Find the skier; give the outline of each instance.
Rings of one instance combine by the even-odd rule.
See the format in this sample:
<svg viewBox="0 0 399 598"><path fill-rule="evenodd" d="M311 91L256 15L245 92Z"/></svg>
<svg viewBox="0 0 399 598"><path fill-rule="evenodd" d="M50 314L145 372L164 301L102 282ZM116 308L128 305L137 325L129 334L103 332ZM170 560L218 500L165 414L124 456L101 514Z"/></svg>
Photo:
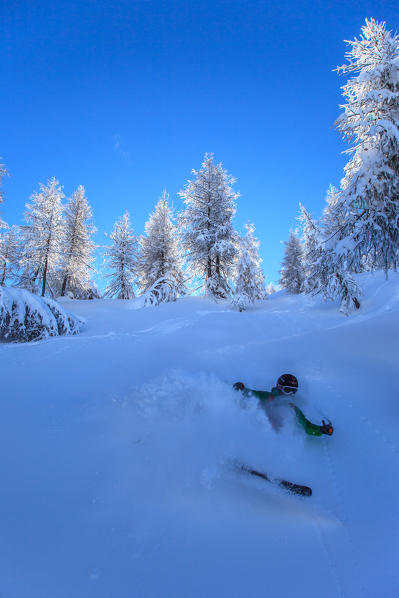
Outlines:
<svg viewBox="0 0 399 598"><path fill-rule="evenodd" d="M298 382L296 377L291 374L283 374L278 379L275 387L270 391L255 390L247 388L242 382L237 382L232 386L236 391L241 391L244 396L256 396L264 406L279 397L284 396L294 396L298 389ZM308 435L314 436L333 435L333 428L331 423L327 423L322 419L322 425L314 424L306 418L304 414L294 403L290 402L290 407L294 409L296 415L296 419Z"/></svg>

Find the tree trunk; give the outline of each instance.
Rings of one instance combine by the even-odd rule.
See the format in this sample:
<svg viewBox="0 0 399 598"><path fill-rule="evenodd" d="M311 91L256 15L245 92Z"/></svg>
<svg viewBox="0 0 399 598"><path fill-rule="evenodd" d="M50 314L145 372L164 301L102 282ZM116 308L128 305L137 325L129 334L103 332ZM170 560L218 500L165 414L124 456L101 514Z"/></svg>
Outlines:
<svg viewBox="0 0 399 598"><path fill-rule="evenodd" d="M43 274L42 287L42 291L41 296L43 297L45 296L46 282L47 275L48 261L48 257L46 256Z"/></svg>
<svg viewBox="0 0 399 598"><path fill-rule="evenodd" d="M66 275L63 280L61 291L61 296L63 297L65 294L68 278Z"/></svg>
<svg viewBox="0 0 399 598"><path fill-rule="evenodd" d="M220 257L221 256L217 255L216 260L216 274L219 279L220 279Z"/></svg>
<svg viewBox="0 0 399 598"><path fill-rule="evenodd" d="M6 272L6 262L4 262L3 270L0 282L0 286L4 286L5 282Z"/></svg>

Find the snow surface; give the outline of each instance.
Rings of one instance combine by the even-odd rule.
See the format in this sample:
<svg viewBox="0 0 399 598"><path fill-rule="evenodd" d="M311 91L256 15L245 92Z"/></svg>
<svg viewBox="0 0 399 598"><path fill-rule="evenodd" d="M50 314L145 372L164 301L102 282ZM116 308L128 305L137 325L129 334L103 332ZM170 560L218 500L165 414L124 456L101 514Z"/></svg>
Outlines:
<svg viewBox="0 0 399 598"><path fill-rule="evenodd" d="M362 275L364 294L361 310L346 318L338 313L338 305L278 292L249 312L238 313L226 305L192 297L148 309L138 309L140 301L64 301L63 306L89 321L80 336L58 337L24 345L4 344L0 346L1 411L0 416L1 472L0 596L8 598L255 597L395 597L399 595L399 513L396 499L399 489L398 382L399 275ZM300 380L299 404L312 419L326 413L336 427L333 437L307 438L284 402L269 414L284 425L277 434L255 399L244 399L230 387L237 379L254 388L270 388L280 373L294 372ZM263 481L230 471L230 458L237 458L268 472L314 488L311 499L292 496Z"/></svg>

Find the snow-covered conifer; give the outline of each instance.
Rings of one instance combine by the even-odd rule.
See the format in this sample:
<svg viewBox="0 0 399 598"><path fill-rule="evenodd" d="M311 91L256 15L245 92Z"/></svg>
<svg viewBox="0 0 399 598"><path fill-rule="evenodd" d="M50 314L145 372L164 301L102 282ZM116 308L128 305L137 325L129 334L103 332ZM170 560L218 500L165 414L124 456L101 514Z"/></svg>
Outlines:
<svg viewBox="0 0 399 598"><path fill-rule="evenodd" d="M272 295L273 294L277 292L277 290L271 281L266 287L266 296Z"/></svg>
<svg viewBox="0 0 399 598"><path fill-rule="evenodd" d="M336 253L334 249L335 241L330 238L326 238L319 223L314 220L304 207L300 204L301 212L300 218L302 225L304 248L304 266L305 278L303 288L304 292L313 295L321 294L325 300L333 300L337 298L341 300L341 311L347 315L351 307L360 308L358 298L362 292L348 270L347 263L343 256Z"/></svg>
<svg viewBox="0 0 399 598"><path fill-rule="evenodd" d="M238 260L236 272L235 287L233 295L232 303L239 311L243 311L256 300L265 299L266 295L264 276L260 264L262 260L259 255L259 240L253 235L255 228L253 224L247 223L246 225L247 233L240 239Z"/></svg>
<svg viewBox="0 0 399 598"><path fill-rule="evenodd" d="M14 226L7 228L0 236L0 286L4 286L7 279L14 279L16 278L19 266L20 242L20 232L18 227L14 225Z"/></svg>
<svg viewBox="0 0 399 598"><path fill-rule="evenodd" d="M91 222L92 212L85 195L85 189L80 185L69 200L65 208L65 212L62 259L59 273L61 289L59 295L64 296L67 291L71 291L78 297L90 290L91 285L90 280L90 265L93 260L93 251L95 246L91 239L96 229Z"/></svg>
<svg viewBox="0 0 399 598"><path fill-rule="evenodd" d="M236 199L240 195L233 190L235 179L228 174L221 164L215 164L213 154L205 154L201 171L192 170L195 177L194 181L189 181L180 194L186 204L186 208L179 216L182 246L186 253L190 274L199 279L207 295L214 298L226 298L230 291L230 279L232 274L237 253L237 234L233 227L232 220L236 210Z"/></svg>
<svg viewBox="0 0 399 598"><path fill-rule="evenodd" d="M62 210L62 199L64 195L58 181L54 177L46 185L40 184L40 192L32 194L32 203L26 205L25 219L28 225L23 227L24 241L21 263L24 269L23 285L30 290L36 287L36 282L41 281L41 295L45 295L48 278L55 275L55 270L60 261L63 249L62 245L63 233Z"/></svg>
<svg viewBox="0 0 399 598"><path fill-rule="evenodd" d="M0 286L0 341L9 341L28 342L51 336L66 335L76 335L85 323L83 319L65 311L60 304L47 297L40 298L28 292L24 289L6 288Z"/></svg>
<svg viewBox="0 0 399 598"><path fill-rule="evenodd" d="M289 292L295 294L301 293L303 289L305 275L303 263L303 248L300 239L294 231L290 230L289 240L285 243L286 247L281 270L279 284Z"/></svg>
<svg viewBox="0 0 399 598"><path fill-rule="evenodd" d="M172 209L169 205L169 194L164 190L153 212L145 225L145 235L140 238L141 251L138 263L138 284L142 293L150 292L152 298L151 303L157 303L176 299L180 295L185 295L184 275L182 269L182 260L177 233L177 228L174 224Z"/></svg>
<svg viewBox="0 0 399 598"><path fill-rule="evenodd" d="M8 175L8 172L3 164L0 163L0 186L1 188L2 178L7 175ZM5 227L6 225L4 221L3 222L0 215L0 229ZM3 203L3 193L0 187L0 204Z"/></svg>
<svg viewBox="0 0 399 598"><path fill-rule="evenodd" d="M112 245L106 248L105 256L108 269L112 271L105 276L111 279L105 291L105 296L120 299L133 299L135 296L133 288L136 279L138 252L138 241L134 233L131 225L129 212L127 211L115 224L112 232L109 236L112 241Z"/></svg>
<svg viewBox="0 0 399 598"><path fill-rule="evenodd" d="M361 37L349 42L350 48L346 55L348 63L336 69L339 73L352 75L342 89L346 102L342 107L344 111L335 124L338 129L354 146L346 152L353 154L345 169L345 175L341 183L341 198L345 207L345 221L340 233L341 241L337 243L335 251L347 261L347 268L354 272L361 270L366 255L371 268L396 269L398 261L399 237L398 221L399 217L399 35L386 31L386 25L370 18L363 27Z"/></svg>
<svg viewBox="0 0 399 598"><path fill-rule="evenodd" d="M302 260L304 272L303 288L302 288L305 293L312 293L318 285L317 279L320 274L315 271L315 265L318 261L322 250L322 236L319 225L312 217L311 215L301 203L299 220L301 224L302 239L303 245L303 256Z"/></svg>
<svg viewBox="0 0 399 598"><path fill-rule="evenodd" d="M323 211L323 215L321 221L321 225L323 229L325 237L328 238L333 237L335 242L341 239L341 231L343 230L345 222L346 214L345 206L341 196L341 192L334 186L330 185L327 191L326 201L326 205Z"/></svg>

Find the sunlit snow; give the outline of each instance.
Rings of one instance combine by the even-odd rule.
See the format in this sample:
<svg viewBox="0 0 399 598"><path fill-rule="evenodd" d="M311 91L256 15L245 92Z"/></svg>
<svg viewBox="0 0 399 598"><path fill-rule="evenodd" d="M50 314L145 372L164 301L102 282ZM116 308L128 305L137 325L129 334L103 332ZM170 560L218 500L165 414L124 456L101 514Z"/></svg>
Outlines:
<svg viewBox="0 0 399 598"><path fill-rule="evenodd" d="M257 597L397 597L399 590L398 550L399 524L397 497L399 486L398 381L399 276L377 274L358 277L364 290L361 310L345 318L336 304L280 292L240 314L225 303L216 304L203 298L189 297L153 308L138 309L137 301L63 301L64 308L88 320L79 336L51 338L37 343L0 345L1 398L1 595L8 598ZM282 372L293 372L299 379L298 403L312 421L328 416L336 429L332 437L306 437L283 398L269 415L283 424L278 434L255 399L245 399L231 387L238 380L253 388L270 389ZM294 497L267 483L232 471L231 459L239 459L270 474L313 487L312 498Z"/></svg>

